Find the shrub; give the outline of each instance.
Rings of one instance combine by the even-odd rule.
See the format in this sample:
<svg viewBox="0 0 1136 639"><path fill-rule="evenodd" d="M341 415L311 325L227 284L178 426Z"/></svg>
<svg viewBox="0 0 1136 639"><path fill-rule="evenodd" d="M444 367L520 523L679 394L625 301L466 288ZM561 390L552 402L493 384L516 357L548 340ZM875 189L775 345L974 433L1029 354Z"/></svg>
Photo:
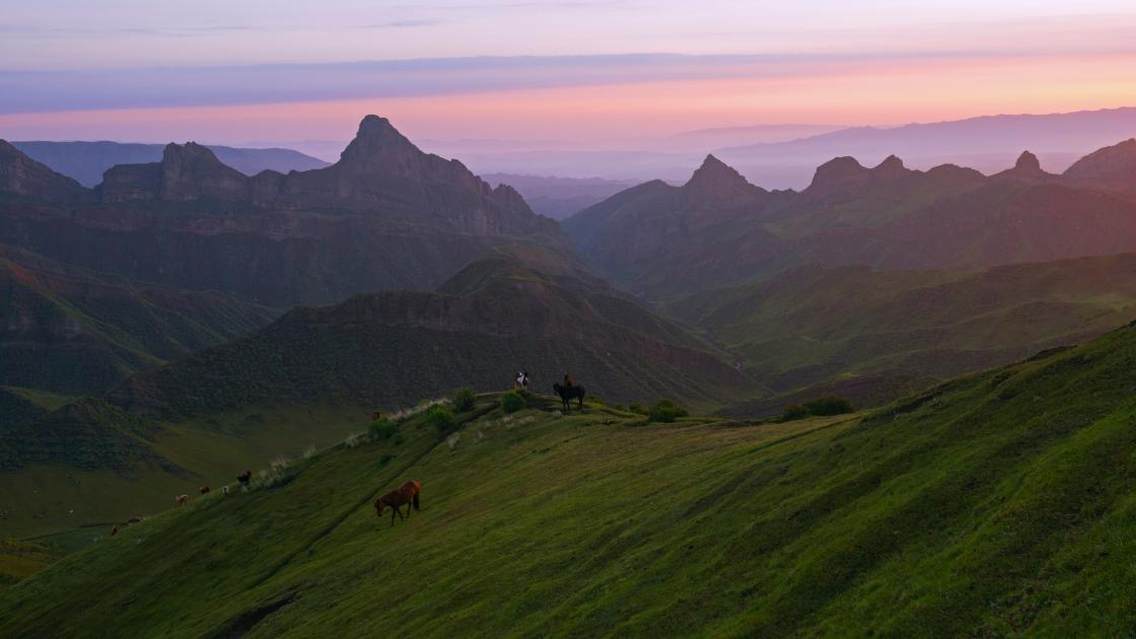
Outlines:
<svg viewBox="0 0 1136 639"><path fill-rule="evenodd" d="M830 416L844 414L853 412L853 408L850 402L844 398L833 396L818 399L805 403L804 408L811 414L817 416Z"/></svg>
<svg viewBox="0 0 1136 639"><path fill-rule="evenodd" d="M372 421L368 428L368 437L372 442L386 441L398 434L399 428L398 424L389 419L383 418Z"/></svg>
<svg viewBox="0 0 1136 639"><path fill-rule="evenodd" d="M527 405L525 399L518 393L514 391L511 391L504 394L501 398L501 404L502 410L506 413L513 413L524 408Z"/></svg>
<svg viewBox="0 0 1136 639"><path fill-rule="evenodd" d="M649 410L641 404L636 403L632 403L627 407L630 412L642 415L649 415Z"/></svg>
<svg viewBox="0 0 1136 639"><path fill-rule="evenodd" d="M463 388L455 393L451 399L451 405L456 412L462 413L467 412L473 409L476 403L476 397L471 388Z"/></svg>
<svg viewBox="0 0 1136 639"><path fill-rule="evenodd" d="M688 412L681 406L670 400L661 400L649 409L648 415L649 421L653 422L672 423L678 418L687 416Z"/></svg>
<svg viewBox="0 0 1136 639"><path fill-rule="evenodd" d="M441 405L436 405L431 407L426 411L424 419L427 424L438 430L440 434L447 434L457 429L457 423L453 412L449 409Z"/></svg>
<svg viewBox="0 0 1136 639"><path fill-rule="evenodd" d="M849 401L839 397L831 396L809 401L802 405L797 404L786 406L779 421L785 422L797 420L812 416L833 416L853 412L853 407Z"/></svg>
<svg viewBox="0 0 1136 639"><path fill-rule="evenodd" d="M797 404L786 406L780 418L780 422L786 422L793 421L805 418L809 416L809 410L804 406Z"/></svg>

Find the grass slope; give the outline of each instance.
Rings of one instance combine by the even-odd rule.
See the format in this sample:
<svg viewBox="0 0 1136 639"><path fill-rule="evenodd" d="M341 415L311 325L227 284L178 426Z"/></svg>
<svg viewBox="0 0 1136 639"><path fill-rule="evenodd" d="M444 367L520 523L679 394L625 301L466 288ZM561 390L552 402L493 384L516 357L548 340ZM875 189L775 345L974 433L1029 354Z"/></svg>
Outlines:
<svg viewBox="0 0 1136 639"><path fill-rule="evenodd" d="M1127 558L1136 550L1136 398L1132 397L1136 329L1128 326L1084 346L946 384L862 418L748 426L692 418L673 425L643 425L640 417L599 406L569 418L531 409L506 420L482 399L483 416L468 419L451 447L420 420L402 424L402 442L337 448L292 466L274 487L229 497L213 496L163 514L62 561L0 594L0 635L107 636L363 636L386 632L406 636L888 636L1121 636L1136 626L1131 600L1136 574ZM424 481L424 509L393 529L369 508L372 497L410 477Z"/></svg>
<svg viewBox="0 0 1136 639"><path fill-rule="evenodd" d="M75 269L35 255L0 246L0 316L6 325L0 332L0 383L70 394L103 392L133 373L153 367L200 349L221 343L264 326L277 316L277 311L215 292L178 290L137 284L114 276Z"/></svg>
<svg viewBox="0 0 1136 639"><path fill-rule="evenodd" d="M866 400L894 399L876 390L910 387L906 380L940 380L1018 360L1041 350L1085 341L1127 322L1136 312L1136 255L1129 254L1000 267L974 272L926 271L876 271L863 267L798 269L766 282L702 293L666 306L666 312L703 330L746 363L747 371L780 393L800 391L818 383ZM780 409L765 400L741 406L741 411L765 406Z"/></svg>

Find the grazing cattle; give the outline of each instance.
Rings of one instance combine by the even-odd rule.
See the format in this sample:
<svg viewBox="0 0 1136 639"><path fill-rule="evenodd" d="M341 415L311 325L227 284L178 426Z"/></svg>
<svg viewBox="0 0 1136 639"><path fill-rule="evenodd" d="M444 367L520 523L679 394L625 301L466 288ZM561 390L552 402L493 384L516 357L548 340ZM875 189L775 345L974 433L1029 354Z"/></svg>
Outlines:
<svg viewBox="0 0 1136 639"><path fill-rule="evenodd" d="M244 489L248 488L251 480L252 474L252 470L247 470L237 476L238 481Z"/></svg>
<svg viewBox="0 0 1136 639"><path fill-rule="evenodd" d="M210 487L207 485L203 485L199 490L200 494L203 495L208 494L210 491Z"/></svg>
<svg viewBox="0 0 1136 639"><path fill-rule="evenodd" d="M186 493L175 497L175 505L179 507L187 503L188 503L189 497Z"/></svg>
<svg viewBox="0 0 1136 639"><path fill-rule="evenodd" d="M564 411L567 412L570 410L570 400L575 399L578 401L578 408L582 411L582 404L586 394L586 390L583 386L575 385L566 386L558 383L554 383L553 388L557 395L561 398Z"/></svg>
<svg viewBox="0 0 1136 639"><path fill-rule="evenodd" d="M420 510L420 502L421 482L414 480L409 480L396 489L378 498L374 504L377 516L381 517L386 507L392 508L391 526L393 526L396 512L400 519L409 519L411 509ZM401 511L401 507L404 503L408 508L405 518Z"/></svg>

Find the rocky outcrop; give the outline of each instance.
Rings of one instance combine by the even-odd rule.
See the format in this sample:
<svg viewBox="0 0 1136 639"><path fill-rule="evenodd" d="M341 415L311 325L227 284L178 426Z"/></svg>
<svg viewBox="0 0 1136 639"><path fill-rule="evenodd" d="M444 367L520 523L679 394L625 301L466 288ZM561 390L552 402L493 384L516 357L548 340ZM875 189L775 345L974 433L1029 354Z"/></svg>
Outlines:
<svg viewBox="0 0 1136 639"><path fill-rule="evenodd" d="M90 192L73 179L56 173L46 166L33 160L5 140L0 140L0 192L23 197L29 197L52 202L78 202L92 198Z"/></svg>
<svg viewBox="0 0 1136 639"><path fill-rule="evenodd" d="M1047 182L1056 180L1058 176L1044 171L1037 156L1029 151L1024 151L1017 160L1014 167L992 176L996 179L1005 179L1029 182Z"/></svg>

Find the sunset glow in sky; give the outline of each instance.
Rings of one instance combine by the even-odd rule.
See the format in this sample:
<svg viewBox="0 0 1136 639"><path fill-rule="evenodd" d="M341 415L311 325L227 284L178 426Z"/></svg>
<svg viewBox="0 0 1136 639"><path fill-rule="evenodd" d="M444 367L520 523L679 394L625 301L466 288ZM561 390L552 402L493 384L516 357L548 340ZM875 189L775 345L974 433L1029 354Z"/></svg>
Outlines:
<svg viewBox="0 0 1136 639"><path fill-rule="evenodd" d="M305 140L347 140L364 112L384 113L414 139L541 139L552 143L600 146L698 128L784 123L884 124L951 119L991 113L1039 113L1136 105L1136 8L1130 0L1089 0L1073 3L1038 0L925 2L889 0L736 1L554 0L363 2L357 0L148 2L135 0L26 2L0 1L0 138L26 139L200 140L217 143L286 143Z"/></svg>

